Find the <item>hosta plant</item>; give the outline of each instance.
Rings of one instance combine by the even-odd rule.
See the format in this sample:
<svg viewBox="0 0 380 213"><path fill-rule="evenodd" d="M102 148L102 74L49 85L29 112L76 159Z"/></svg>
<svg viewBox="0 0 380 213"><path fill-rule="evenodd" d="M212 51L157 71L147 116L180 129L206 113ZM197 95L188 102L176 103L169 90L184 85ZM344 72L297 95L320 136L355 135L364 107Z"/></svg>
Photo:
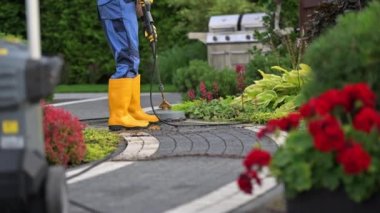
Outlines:
<svg viewBox="0 0 380 213"><path fill-rule="evenodd" d="M305 64L300 64L299 69L290 71L278 66L273 66L272 70L279 72L279 75L271 74L267 74L259 69L262 79L254 81L255 83L245 88L243 94L235 99L231 104L233 106L251 105L255 108L265 110L269 109L273 111L282 112L291 112L297 107L296 100L302 87L309 78L311 70L309 66Z"/></svg>
<svg viewBox="0 0 380 213"><path fill-rule="evenodd" d="M345 86L341 89L331 89L317 97L311 99L301 107L297 112L290 114L286 117L269 121L266 126L257 134L260 138L267 134L273 133L278 130L287 131L288 135L285 143L271 156L266 151L256 148L247 155L244 161L245 172L240 175L238 182L241 189L248 193L252 193L253 183L260 185L261 180L258 174L263 167L269 166L271 175L275 176L279 182L284 183L287 195L293 197L302 192L322 188L331 190L344 189L348 196L355 201L363 201L380 190L380 113L375 108L375 94L367 84L359 83Z"/></svg>

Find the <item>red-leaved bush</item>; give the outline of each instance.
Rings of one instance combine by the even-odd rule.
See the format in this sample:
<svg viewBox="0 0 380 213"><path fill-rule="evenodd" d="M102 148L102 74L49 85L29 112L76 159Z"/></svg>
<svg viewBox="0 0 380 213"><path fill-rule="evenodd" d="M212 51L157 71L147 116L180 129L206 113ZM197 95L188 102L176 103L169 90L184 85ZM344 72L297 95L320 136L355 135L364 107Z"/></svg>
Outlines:
<svg viewBox="0 0 380 213"><path fill-rule="evenodd" d="M69 112L62 109L58 108L48 105L43 105L43 112L44 115L43 120L43 124L45 143L45 149L48 161L53 164L58 164L66 166L70 164L77 164L81 163L85 155L86 149L84 141L83 131L85 126L74 116Z"/></svg>

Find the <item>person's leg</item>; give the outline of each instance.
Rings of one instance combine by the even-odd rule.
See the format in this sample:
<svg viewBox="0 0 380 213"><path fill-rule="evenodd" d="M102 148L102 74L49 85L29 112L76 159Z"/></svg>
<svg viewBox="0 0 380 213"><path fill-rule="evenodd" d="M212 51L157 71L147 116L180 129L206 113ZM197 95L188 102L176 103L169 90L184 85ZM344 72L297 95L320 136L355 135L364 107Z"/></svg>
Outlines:
<svg viewBox="0 0 380 213"><path fill-rule="evenodd" d="M139 63L138 53L135 50L131 49L131 42L129 37L128 26L121 14L128 12L129 11L125 11L122 3L127 0L112 0L105 4L99 6L99 14L108 43L112 51L116 64L116 70L109 81L109 105L110 117L108 123L111 131L119 130L123 127L145 127L149 125L148 121L138 120L131 116L128 110L132 97L132 80L137 74L136 64L136 57Z"/></svg>
<svg viewBox="0 0 380 213"><path fill-rule="evenodd" d="M132 98L128 110L131 115L135 118L139 120L145 120L151 122L157 122L158 120L157 116L150 115L144 112L141 107L140 94L140 75L138 75L139 63L140 65L139 50L138 25L137 20L136 7L134 3L133 4L127 3L122 4L123 10L124 10L129 12L123 13L123 17L124 23L127 28L127 39L130 52L130 57L132 65L131 64L132 69L130 73L137 74L137 77L133 78L132 94Z"/></svg>

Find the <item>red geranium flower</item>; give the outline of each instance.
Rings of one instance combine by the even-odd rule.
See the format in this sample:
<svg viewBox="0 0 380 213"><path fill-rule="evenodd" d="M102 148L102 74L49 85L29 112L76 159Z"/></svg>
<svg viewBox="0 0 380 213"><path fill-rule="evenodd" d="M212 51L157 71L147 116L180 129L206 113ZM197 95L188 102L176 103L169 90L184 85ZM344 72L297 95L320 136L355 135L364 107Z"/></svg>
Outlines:
<svg viewBox="0 0 380 213"><path fill-rule="evenodd" d="M247 174L251 179L255 180L258 185L261 185L262 183L261 179L259 177L257 172L253 170L249 171L248 170Z"/></svg>
<svg viewBox="0 0 380 213"><path fill-rule="evenodd" d="M252 185L250 177L248 175L244 173L242 173L241 175L240 173L239 179L238 177L237 183L240 189L244 192L250 194L252 193L253 186Z"/></svg>
<svg viewBox="0 0 380 213"><path fill-rule="evenodd" d="M376 111L371 108L363 108L355 117L353 123L354 127L358 130L360 130L369 133L374 127L379 128L380 126L380 116Z"/></svg>
<svg viewBox="0 0 380 213"><path fill-rule="evenodd" d="M310 101L300 107L299 111L302 117L307 118L313 117L314 116L316 112L316 108L317 100L316 98L312 98Z"/></svg>
<svg viewBox="0 0 380 213"><path fill-rule="evenodd" d="M363 83L357 83L359 84L354 84L348 85L343 88L343 91L347 94L350 99L351 103L351 108L355 106L356 101L361 101L362 105L365 107L374 108L375 106L375 97L376 97L375 93L371 90L367 84Z"/></svg>
<svg viewBox="0 0 380 213"><path fill-rule="evenodd" d="M337 159L338 163L342 165L346 174L353 175L355 175L367 170L371 162L371 158L369 154L364 150L360 144L351 142L354 144L352 146L344 149L339 153L338 154Z"/></svg>
<svg viewBox="0 0 380 213"><path fill-rule="evenodd" d="M251 170L252 166L256 165L262 167L260 166L264 166L268 165L271 159L271 155L267 152L257 148L255 148L247 155L243 163L247 170Z"/></svg>
<svg viewBox="0 0 380 213"><path fill-rule="evenodd" d="M320 115L324 115L330 113L335 107L340 106L345 107L346 111L350 111L350 99L348 95L344 92L340 90L335 89L331 89L318 97L316 106L316 110Z"/></svg>
<svg viewBox="0 0 380 213"><path fill-rule="evenodd" d="M314 141L315 148L322 152L338 151L339 150L344 147L344 134L341 128L339 123L335 118L330 115L328 115L323 118L322 119L313 121L309 123L309 132L313 135Z"/></svg>

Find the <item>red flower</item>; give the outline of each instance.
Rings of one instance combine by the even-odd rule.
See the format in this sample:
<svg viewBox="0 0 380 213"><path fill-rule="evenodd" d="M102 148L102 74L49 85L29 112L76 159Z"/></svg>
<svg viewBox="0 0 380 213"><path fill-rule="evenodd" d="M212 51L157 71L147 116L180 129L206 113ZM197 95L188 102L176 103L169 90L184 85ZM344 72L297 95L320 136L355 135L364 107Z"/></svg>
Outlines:
<svg viewBox="0 0 380 213"><path fill-rule="evenodd" d="M267 129L265 127L261 129L260 129L258 133L257 132L257 137L260 139L264 137L267 133Z"/></svg>
<svg viewBox="0 0 380 213"><path fill-rule="evenodd" d="M253 186L252 185L251 180L249 176L247 174L243 173L244 174L240 174L239 179L238 177L237 183L240 189L244 192L250 194L252 193Z"/></svg>
<svg viewBox="0 0 380 213"><path fill-rule="evenodd" d="M252 167L252 166L256 165L261 167L262 166L267 166L269 163L271 159L271 155L267 152L257 148L255 148L247 155L243 163L247 170L250 171Z"/></svg>
<svg viewBox="0 0 380 213"><path fill-rule="evenodd" d="M352 109L355 105L356 101L360 101L364 107L374 108L375 106L375 97L376 97L375 93L371 90L367 84L363 83L357 83L359 84L354 84L348 85L343 88L343 91L346 93L350 100L351 104L350 108Z"/></svg>
<svg viewBox="0 0 380 213"><path fill-rule="evenodd" d="M350 147L346 148L339 153L338 154L337 159L338 163L342 165L344 170L346 174L353 175L359 174L367 170L371 162L371 158L369 154L364 150L360 144L356 143L355 143Z"/></svg>
<svg viewBox="0 0 380 213"><path fill-rule="evenodd" d="M374 110L370 108L363 108L355 117L353 123L354 127L358 130L360 130L368 133L374 128L380 128L380 115Z"/></svg>
<svg viewBox="0 0 380 213"><path fill-rule="evenodd" d="M192 101L193 100L197 97L196 96L194 89L190 89L187 94L190 101L191 100Z"/></svg>
<svg viewBox="0 0 380 213"><path fill-rule="evenodd" d="M238 64L237 66L236 64L235 71L237 74L244 74L245 72L245 66L241 64Z"/></svg>
<svg viewBox="0 0 380 213"><path fill-rule="evenodd" d="M300 122L301 116L299 113L292 113L287 116L287 117L279 119L273 119L269 121L268 122L266 126L257 133L257 135L259 139L263 137L266 133L267 134L274 132L277 128L282 130L284 131L288 131L293 128L297 128L298 127Z"/></svg>
<svg viewBox="0 0 380 213"><path fill-rule="evenodd" d="M212 92L207 92L207 101L211 101L213 98L213 96Z"/></svg>
<svg viewBox="0 0 380 213"><path fill-rule="evenodd" d="M312 98L310 101L300 107L299 111L302 117L307 118L313 117L316 113L317 98Z"/></svg>
<svg viewBox="0 0 380 213"><path fill-rule="evenodd" d="M206 85L204 81L201 81L200 85L199 86L200 91L201 95L201 98L207 100L208 94Z"/></svg>
<svg viewBox="0 0 380 213"><path fill-rule="evenodd" d="M256 171L252 170L250 171L248 171L247 174L251 179L255 180L258 185L261 185L262 183L262 182L258 175Z"/></svg>
<svg viewBox="0 0 380 213"><path fill-rule="evenodd" d="M344 134L341 128L339 123L335 118L330 115L328 115L321 119L310 122L308 128L309 126L309 132L313 135L315 148L322 152L324 152L337 151L343 148L344 144Z"/></svg>
<svg viewBox="0 0 380 213"><path fill-rule="evenodd" d="M334 89L332 89L328 91L319 96L317 100L316 110L320 115L324 115L330 113L335 107L340 106L345 107L346 111L350 111L350 107L351 105L349 96L344 92L340 90Z"/></svg>
<svg viewBox="0 0 380 213"><path fill-rule="evenodd" d="M297 128L299 125L301 117L299 113L291 113L285 118L281 119L282 121L280 123L281 126L280 127L281 130L288 131L293 128Z"/></svg>

